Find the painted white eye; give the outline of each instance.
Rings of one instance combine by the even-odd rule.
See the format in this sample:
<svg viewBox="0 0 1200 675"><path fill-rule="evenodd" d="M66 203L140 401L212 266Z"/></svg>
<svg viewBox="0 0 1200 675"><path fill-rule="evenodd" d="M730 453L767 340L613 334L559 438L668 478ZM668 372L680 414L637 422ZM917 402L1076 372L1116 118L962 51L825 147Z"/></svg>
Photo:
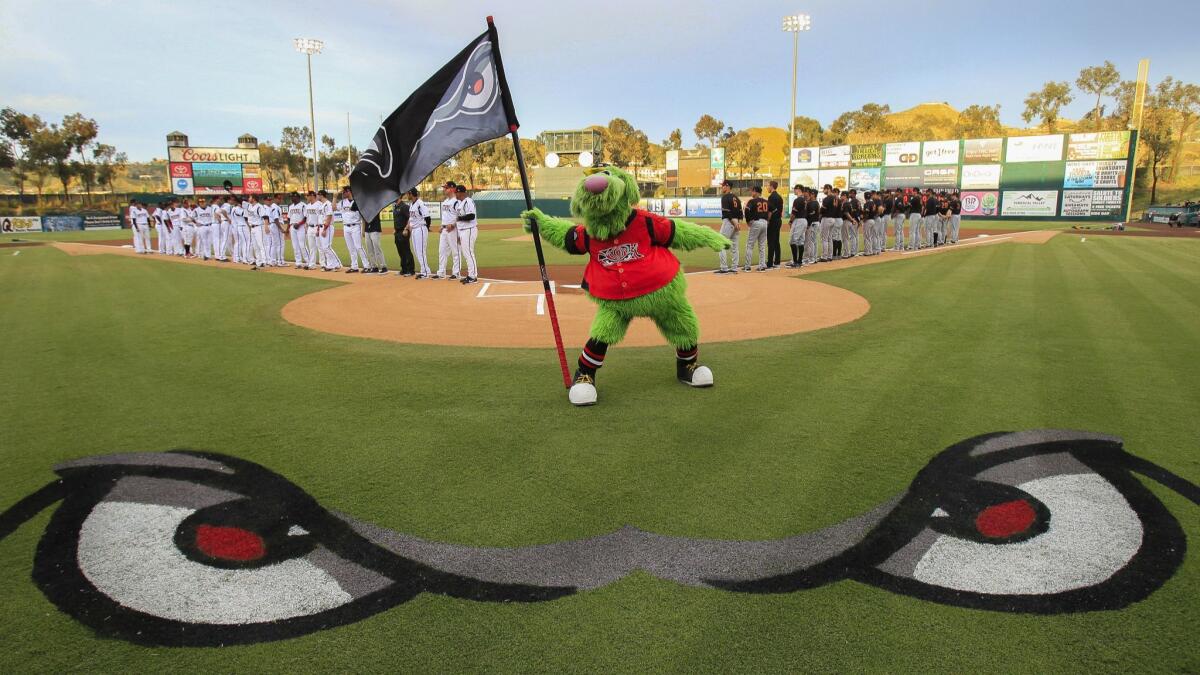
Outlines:
<svg viewBox="0 0 1200 675"><path fill-rule="evenodd" d="M197 511L191 508L118 501L102 501L95 506L81 526L77 551L79 570L96 589L124 607L156 617L194 624L242 624L259 623L310 615L347 604L354 598L326 571L308 559L323 552L319 547L308 556L285 559L256 568L232 569L207 565L189 558L176 546L175 537L182 522ZM197 547L209 556L244 563L269 554L266 541L253 532L232 527L217 525L196 527Z"/></svg>
<svg viewBox="0 0 1200 675"><path fill-rule="evenodd" d="M912 578L926 584L962 591L994 595L1047 595L1098 585L1112 577L1132 560L1142 546L1143 526L1137 514L1118 490L1100 474L1089 473L1060 475L1031 480L1016 486L1042 502L1050 513L1048 530L1018 542L994 544L942 534L937 536L913 569ZM981 537L1007 536L1024 521L1025 515L1019 505L1010 503L990 508L1004 510L981 513L975 522Z"/></svg>

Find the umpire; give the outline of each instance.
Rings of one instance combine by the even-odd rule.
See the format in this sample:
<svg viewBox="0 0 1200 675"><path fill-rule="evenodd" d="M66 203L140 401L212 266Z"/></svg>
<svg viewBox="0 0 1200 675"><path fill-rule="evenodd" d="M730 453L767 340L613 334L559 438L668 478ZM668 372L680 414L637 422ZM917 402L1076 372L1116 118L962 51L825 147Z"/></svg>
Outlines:
<svg viewBox="0 0 1200 675"><path fill-rule="evenodd" d="M410 210L410 205L402 198L398 198L393 207L393 218L395 233L395 243L401 264L400 276L415 276L415 263L410 244L410 236L408 232L408 225Z"/></svg>

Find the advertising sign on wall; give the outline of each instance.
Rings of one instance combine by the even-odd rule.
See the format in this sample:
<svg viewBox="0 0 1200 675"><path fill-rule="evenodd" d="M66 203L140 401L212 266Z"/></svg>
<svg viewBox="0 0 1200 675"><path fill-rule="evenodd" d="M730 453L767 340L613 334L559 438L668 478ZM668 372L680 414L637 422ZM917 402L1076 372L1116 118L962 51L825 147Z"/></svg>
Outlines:
<svg viewBox="0 0 1200 675"><path fill-rule="evenodd" d="M827 184L840 190L844 190L848 189L849 177L849 169L821 169L818 173L818 181L820 188Z"/></svg>
<svg viewBox="0 0 1200 675"><path fill-rule="evenodd" d="M43 231L50 232L84 230L84 218L79 215L54 215L52 216L42 216L42 223Z"/></svg>
<svg viewBox="0 0 1200 675"><path fill-rule="evenodd" d="M960 187L965 190L970 189L999 189L1002 167L998 164L975 164L962 166L962 170Z"/></svg>
<svg viewBox="0 0 1200 675"><path fill-rule="evenodd" d="M1009 137L1007 143L1006 162L1033 162L1058 161L1062 159L1063 151L1063 138L1061 134L1052 135Z"/></svg>
<svg viewBox="0 0 1200 675"><path fill-rule="evenodd" d="M927 141L923 143L922 158L923 165L934 165L957 164L959 160L959 140L950 140L948 141Z"/></svg>
<svg viewBox="0 0 1200 675"><path fill-rule="evenodd" d="M720 198L699 198L694 197L686 199L685 213L687 217L700 218L721 218L721 211Z"/></svg>
<svg viewBox="0 0 1200 675"><path fill-rule="evenodd" d="M963 141L962 160L964 164L989 164L1001 162L1003 142L1002 137L992 139L971 139Z"/></svg>
<svg viewBox="0 0 1200 675"><path fill-rule="evenodd" d="M42 227L41 218L37 216L0 216L0 232L7 233L30 232L38 232L42 231Z"/></svg>
<svg viewBox="0 0 1200 675"><path fill-rule="evenodd" d="M643 198L640 203L640 208L651 213L662 215L663 211L663 199L655 198Z"/></svg>
<svg viewBox="0 0 1200 675"><path fill-rule="evenodd" d="M1105 188L1124 187L1127 167L1127 160L1106 160L1102 161L1067 162L1064 176L1063 187L1068 188Z"/></svg>
<svg viewBox="0 0 1200 675"><path fill-rule="evenodd" d="M1123 214L1122 205L1122 190L1064 190L1061 215L1065 217L1119 217Z"/></svg>
<svg viewBox="0 0 1200 675"><path fill-rule="evenodd" d="M1067 160L1108 159L1127 158L1129 149L1130 135L1128 131L1110 131L1104 132L1072 134L1068 137L1067 154Z"/></svg>
<svg viewBox="0 0 1200 675"><path fill-rule="evenodd" d="M791 168L795 170L804 169L814 169L818 167L818 157L819 147L808 147L792 148L791 153Z"/></svg>
<svg viewBox="0 0 1200 675"><path fill-rule="evenodd" d="M883 174L883 187L887 189L921 187L923 184L923 171L922 167L916 166L907 167L887 168Z"/></svg>
<svg viewBox="0 0 1200 675"><path fill-rule="evenodd" d="M725 179L725 148L715 148L710 151L710 171L711 175L710 184L713 187L719 187Z"/></svg>
<svg viewBox="0 0 1200 675"><path fill-rule="evenodd" d="M684 198L664 198L663 203L663 215L670 217L682 217L686 215L686 204L687 200Z"/></svg>
<svg viewBox="0 0 1200 675"><path fill-rule="evenodd" d="M170 182L173 193L179 195L206 194L224 194L226 182L234 194L262 193L262 184L259 175L260 151L256 148L172 147L168 148Z"/></svg>
<svg viewBox="0 0 1200 675"><path fill-rule="evenodd" d="M961 215L991 217L997 215L998 199L999 195L997 191L968 191L960 193L961 205Z"/></svg>
<svg viewBox="0 0 1200 675"><path fill-rule="evenodd" d="M946 167L922 167L922 187L942 188L947 187L953 188L958 186L958 166L950 166Z"/></svg>
<svg viewBox="0 0 1200 675"><path fill-rule="evenodd" d="M900 143L890 143L886 144L885 153L885 165L888 167L895 167L914 166L920 164L921 142L902 142Z"/></svg>
<svg viewBox="0 0 1200 675"><path fill-rule="evenodd" d="M824 147L820 148L819 157L819 164L821 168L840 168L849 167L851 154L851 146L847 145Z"/></svg>
<svg viewBox="0 0 1200 675"><path fill-rule="evenodd" d="M873 191L880 189L881 170L878 168L854 168L850 170L849 187L860 192L867 190Z"/></svg>
<svg viewBox="0 0 1200 675"><path fill-rule="evenodd" d="M790 186L800 185L807 188L817 189L822 186L818 181L818 170L807 169L809 170L791 170L790 181Z"/></svg>
<svg viewBox="0 0 1200 675"><path fill-rule="evenodd" d="M1001 216L1032 216L1041 217L1058 215L1058 191L1030 190L1022 190L1020 191L1004 191L1002 198L1002 205Z"/></svg>
<svg viewBox="0 0 1200 675"><path fill-rule="evenodd" d="M870 144L866 145L856 145L852 146L851 157L851 167L878 167L882 165L884 148L883 144Z"/></svg>

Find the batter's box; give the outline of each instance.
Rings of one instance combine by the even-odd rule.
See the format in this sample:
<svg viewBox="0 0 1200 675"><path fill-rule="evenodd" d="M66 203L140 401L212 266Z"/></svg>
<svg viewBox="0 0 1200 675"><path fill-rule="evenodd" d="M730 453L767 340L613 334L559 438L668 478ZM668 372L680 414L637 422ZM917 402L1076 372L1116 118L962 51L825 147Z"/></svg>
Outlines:
<svg viewBox="0 0 1200 675"><path fill-rule="evenodd" d="M508 298L535 298L536 315L545 315L545 296L541 281L490 281L482 284L475 298L481 299ZM557 286L555 281L549 281L551 294L557 295Z"/></svg>

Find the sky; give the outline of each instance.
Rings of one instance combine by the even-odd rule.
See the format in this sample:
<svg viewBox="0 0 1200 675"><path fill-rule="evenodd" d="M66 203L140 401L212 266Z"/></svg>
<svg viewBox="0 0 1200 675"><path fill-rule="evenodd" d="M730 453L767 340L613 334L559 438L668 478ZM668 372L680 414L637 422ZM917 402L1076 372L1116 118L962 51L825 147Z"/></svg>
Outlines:
<svg viewBox="0 0 1200 675"><path fill-rule="evenodd" d="M309 123L305 57L292 49L295 36L323 39L326 49L312 59L317 135L332 135L340 146L349 138L364 148L384 116L484 29L486 14L495 14L509 84L525 137L547 129L575 129L623 116L657 143L680 127L688 147L696 141L691 129L701 114L711 114L733 127L786 126L790 110L792 39L779 26L784 14L809 13L813 29L800 35L798 113L828 124L839 114L873 101L901 110L923 102L944 101L959 109L971 104L1001 104L1001 122L1020 127L1024 97L1048 80L1074 81L1081 68L1111 60L1128 80L1134 78L1139 58L1151 58L1151 83L1165 76L1200 84L1200 2L1073 0L846 2L839 0L764 0L747 5L707 0L681 2L529 0L439 2L404 0L185 2L181 0L0 0L0 103L54 122L74 111L98 120L101 142L112 144L136 161L164 156L166 133L182 130L194 145L229 146L244 132L277 143L282 127ZM1092 108L1094 100L1080 95L1062 114L1076 119ZM1130 8L1168 28L1160 31L1125 17Z"/></svg>

